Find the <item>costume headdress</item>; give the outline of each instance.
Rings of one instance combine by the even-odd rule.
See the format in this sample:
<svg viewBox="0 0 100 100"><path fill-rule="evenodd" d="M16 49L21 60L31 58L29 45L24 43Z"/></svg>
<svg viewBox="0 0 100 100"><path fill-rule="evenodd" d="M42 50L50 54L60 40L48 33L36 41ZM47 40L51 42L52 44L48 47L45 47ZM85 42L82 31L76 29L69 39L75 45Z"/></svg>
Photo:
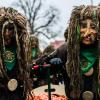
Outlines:
<svg viewBox="0 0 100 100"><path fill-rule="evenodd" d="M80 5L82 6L77 6L73 9L70 20L69 25L66 32L65 33L65 34L67 38L66 41L67 39L67 58L66 69L68 73L69 77L70 75L71 82L70 84L72 87L76 92L80 92L80 84L81 78L80 65L79 61L80 63L80 56L79 58L80 50L80 24L81 20L88 18L92 19L96 24L97 25L96 28L98 29L96 29L98 33L97 36L98 39L100 35L100 6L88 6Z"/></svg>
<svg viewBox="0 0 100 100"><path fill-rule="evenodd" d="M30 35L30 39L31 43L34 42L36 42L36 47L40 48L39 47L39 41L37 37L32 35Z"/></svg>

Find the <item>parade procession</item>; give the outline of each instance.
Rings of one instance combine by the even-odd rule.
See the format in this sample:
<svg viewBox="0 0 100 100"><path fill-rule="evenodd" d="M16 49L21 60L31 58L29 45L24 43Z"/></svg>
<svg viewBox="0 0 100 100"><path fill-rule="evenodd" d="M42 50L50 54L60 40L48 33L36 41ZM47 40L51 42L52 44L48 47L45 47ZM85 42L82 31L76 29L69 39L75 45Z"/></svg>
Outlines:
<svg viewBox="0 0 100 100"><path fill-rule="evenodd" d="M53 21L54 15L48 17L52 19L47 20L47 24L42 25L38 27L34 26L37 25L35 22L38 18L38 11L40 8L41 2L34 12L34 7L28 8L29 16L27 17L27 11L23 5L22 6L26 14L24 14L18 10L12 7L0 7L0 100L100 100L100 4L96 5L91 4L89 5L81 5L73 6L70 14L70 17L67 23L67 25L63 33L63 37L64 37L63 41L56 41L50 44L45 43L45 48L44 46L40 47L41 41L46 40L45 38L42 38L41 34L48 38L50 41L50 32L52 32L48 28L52 26L51 22ZM46 20L46 16L50 13L48 11L45 16L44 24ZM33 7L37 0L33 0ZM29 18L35 19L33 21L29 20ZM31 15L33 10L34 14L33 16ZM48 34L44 34L44 32L48 32ZM27 7L28 5L27 1L26 3ZM56 39L54 36L53 40ZM42 22L38 22L38 24L40 23ZM19 0L22 1L24 0ZM30 4L31 7L31 3Z"/></svg>

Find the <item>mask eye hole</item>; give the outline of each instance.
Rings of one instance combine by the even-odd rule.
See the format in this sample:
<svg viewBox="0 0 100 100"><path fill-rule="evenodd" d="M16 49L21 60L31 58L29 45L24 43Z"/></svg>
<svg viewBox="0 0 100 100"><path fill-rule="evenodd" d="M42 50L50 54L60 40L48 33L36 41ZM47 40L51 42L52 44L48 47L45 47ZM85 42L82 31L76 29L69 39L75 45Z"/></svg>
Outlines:
<svg viewBox="0 0 100 100"><path fill-rule="evenodd" d="M81 24L81 28L86 28L88 26L85 24Z"/></svg>
<svg viewBox="0 0 100 100"><path fill-rule="evenodd" d="M10 25L5 28L9 30L14 30L14 27Z"/></svg>
<svg viewBox="0 0 100 100"><path fill-rule="evenodd" d="M95 25L91 25L92 30L93 29L96 29L96 26Z"/></svg>

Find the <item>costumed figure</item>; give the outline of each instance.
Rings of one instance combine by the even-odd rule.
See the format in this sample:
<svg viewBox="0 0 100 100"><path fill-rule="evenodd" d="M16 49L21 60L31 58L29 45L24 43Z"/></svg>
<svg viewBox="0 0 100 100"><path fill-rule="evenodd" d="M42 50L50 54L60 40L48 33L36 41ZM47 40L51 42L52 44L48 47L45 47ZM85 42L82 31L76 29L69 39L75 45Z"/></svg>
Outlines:
<svg viewBox="0 0 100 100"><path fill-rule="evenodd" d="M100 6L87 6L81 5L83 6L76 6L75 9L73 9L70 20L69 25L65 34L66 34L67 40L66 38L67 46L67 55L66 70L70 79L70 84L69 86L71 91L70 93L70 97L74 98L75 100L79 100L80 94L82 98L80 98L80 100L84 99L85 100L99 100L100 98L100 53L99 55L100 49L100 37L99 39L100 33Z"/></svg>
<svg viewBox="0 0 100 100"><path fill-rule="evenodd" d="M34 67L35 63L35 60L39 58L42 54L42 53L39 47L39 41L37 37L32 35L30 35L31 47L32 53L31 57L32 55L32 62ZM33 81L33 88L35 88L39 86L39 80L33 69L31 69L31 77ZM37 72L36 71L36 73L37 73Z"/></svg>
<svg viewBox="0 0 100 100"><path fill-rule="evenodd" d="M27 20L22 14L18 13L18 11L12 8L7 8L3 7L1 8L0 9L0 100L26 100L26 94L30 92L31 87L30 80L30 76L31 58L31 49L29 35L27 32Z"/></svg>
<svg viewBox="0 0 100 100"><path fill-rule="evenodd" d="M32 57L33 61L39 57L42 53L39 47L39 41L37 37L32 35L30 35L31 46L32 50Z"/></svg>

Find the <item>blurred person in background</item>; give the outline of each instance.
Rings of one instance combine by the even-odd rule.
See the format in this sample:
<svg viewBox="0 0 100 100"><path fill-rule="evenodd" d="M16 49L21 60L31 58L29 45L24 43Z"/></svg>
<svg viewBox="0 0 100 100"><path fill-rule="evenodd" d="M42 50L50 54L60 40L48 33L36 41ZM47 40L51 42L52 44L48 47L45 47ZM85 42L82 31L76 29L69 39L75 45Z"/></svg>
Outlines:
<svg viewBox="0 0 100 100"><path fill-rule="evenodd" d="M40 56L41 58L42 53L39 47L39 42L38 37L31 35L30 36L30 40L31 44L32 56L31 54L33 66L32 67L35 65L36 58L37 60ZM33 88L37 88L39 85L37 84L39 84L37 76L36 76L34 71L31 67L31 73L30 77L32 78L33 82Z"/></svg>
<svg viewBox="0 0 100 100"><path fill-rule="evenodd" d="M39 55L40 57L42 53L39 47L39 42L38 37L31 35L30 36L31 45L32 51L32 57L33 61L39 57Z"/></svg>

